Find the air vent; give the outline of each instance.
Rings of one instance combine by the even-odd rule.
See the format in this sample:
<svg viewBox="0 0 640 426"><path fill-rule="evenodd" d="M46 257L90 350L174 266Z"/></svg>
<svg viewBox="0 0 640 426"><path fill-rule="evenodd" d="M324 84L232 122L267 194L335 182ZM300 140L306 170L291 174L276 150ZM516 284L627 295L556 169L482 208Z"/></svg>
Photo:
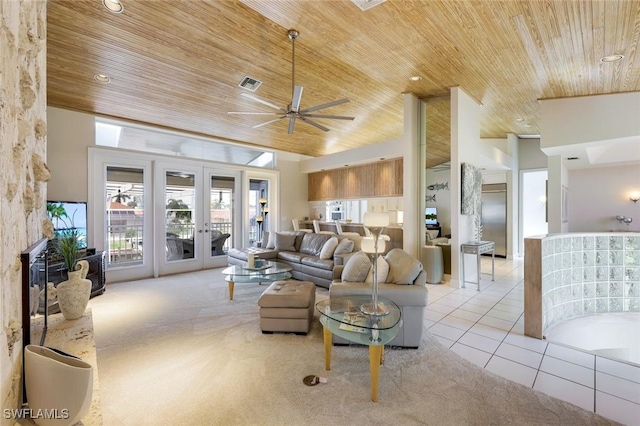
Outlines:
<svg viewBox="0 0 640 426"><path fill-rule="evenodd" d="M580 158L578 157L568 157L567 160L577 160Z"/></svg>
<svg viewBox="0 0 640 426"><path fill-rule="evenodd" d="M262 83L262 82L254 78L247 76L245 76L240 82L238 85L240 87L248 90L252 92L255 92L259 87Z"/></svg>
<svg viewBox="0 0 640 426"><path fill-rule="evenodd" d="M353 3L359 8L363 11L365 11L372 8L385 2L387 0L352 0Z"/></svg>

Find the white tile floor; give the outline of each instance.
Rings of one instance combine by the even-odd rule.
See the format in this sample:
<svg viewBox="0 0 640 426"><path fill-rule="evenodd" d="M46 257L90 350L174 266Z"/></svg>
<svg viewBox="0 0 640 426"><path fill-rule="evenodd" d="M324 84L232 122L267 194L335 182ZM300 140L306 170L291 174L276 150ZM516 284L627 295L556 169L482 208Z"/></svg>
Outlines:
<svg viewBox="0 0 640 426"><path fill-rule="evenodd" d="M444 345L471 362L497 375L548 394L627 425L640 425L640 366L616 361L562 345L524 336L524 272L522 259L510 260L496 259L495 283L491 281L491 274L482 274L481 285L482 291L478 292L475 286L467 283L467 289L455 289L445 285L429 285L429 302L426 312L426 324L430 331ZM483 271L491 271L491 259L482 257Z"/></svg>

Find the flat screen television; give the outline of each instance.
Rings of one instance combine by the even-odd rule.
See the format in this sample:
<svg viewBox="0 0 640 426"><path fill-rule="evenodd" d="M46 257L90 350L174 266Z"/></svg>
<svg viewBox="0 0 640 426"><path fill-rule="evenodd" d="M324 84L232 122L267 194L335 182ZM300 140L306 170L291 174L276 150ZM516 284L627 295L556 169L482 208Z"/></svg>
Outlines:
<svg viewBox="0 0 640 426"><path fill-rule="evenodd" d="M426 207L425 210L425 224L428 225L437 225L438 222L437 217L437 208L435 207Z"/></svg>
<svg viewBox="0 0 640 426"><path fill-rule="evenodd" d="M47 208L48 214L53 223L55 237L61 235L64 231L74 229L78 231L81 249L87 247L87 202L47 201Z"/></svg>

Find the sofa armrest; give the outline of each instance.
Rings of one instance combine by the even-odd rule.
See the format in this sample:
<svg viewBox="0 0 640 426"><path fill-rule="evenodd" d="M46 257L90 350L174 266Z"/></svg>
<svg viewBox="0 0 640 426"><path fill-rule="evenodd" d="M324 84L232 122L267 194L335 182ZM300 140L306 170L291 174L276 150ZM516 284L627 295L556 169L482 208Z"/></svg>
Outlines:
<svg viewBox="0 0 640 426"><path fill-rule="evenodd" d="M335 265L334 263L333 276L333 280L337 280L338 282L341 278L342 272L344 268L344 265Z"/></svg>

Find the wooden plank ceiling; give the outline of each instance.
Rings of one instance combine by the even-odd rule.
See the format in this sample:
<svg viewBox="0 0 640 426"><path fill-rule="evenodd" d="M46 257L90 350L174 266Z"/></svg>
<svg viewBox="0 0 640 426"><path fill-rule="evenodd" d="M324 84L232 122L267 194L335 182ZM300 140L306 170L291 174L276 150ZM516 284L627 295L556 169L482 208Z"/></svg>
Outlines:
<svg viewBox="0 0 640 426"><path fill-rule="evenodd" d="M49 0L48 5L48 105L156 125L238 142L312 156L319 156L401 137L403 130L403 92L414 92L419 98L446 95L450 87L459 86L481 104L481 137L504 138L507 133L538 134L540 121L539 99L640 91L640 56L636 54L640 35L640 1L402 1L390 0L363 13L349 0L313 1L288 0L202 1L123 1L124 13L109 13L99 0ZM327 133L298 120L294 134L287 134L287 119L252 130L252 126L273 117L227 115L228 111L271 111L269 107L243 97L237 83L247 74L264 82L253 95L285 108L291 100L291 43L286 34L291 27L301 32L296 44L296 84L303 86L302 109L347 97L351 102L321 111L326 114L356 116L354 121L316 119L332 130ZM448 160L448 137L439 137L430 166ZM617 53L626 57L618 63L600 63L601 56ZM100 84L92 78L98 73L110 76L110 84ZM421 81L410 81L409 76L421 76Z"/></svg>

